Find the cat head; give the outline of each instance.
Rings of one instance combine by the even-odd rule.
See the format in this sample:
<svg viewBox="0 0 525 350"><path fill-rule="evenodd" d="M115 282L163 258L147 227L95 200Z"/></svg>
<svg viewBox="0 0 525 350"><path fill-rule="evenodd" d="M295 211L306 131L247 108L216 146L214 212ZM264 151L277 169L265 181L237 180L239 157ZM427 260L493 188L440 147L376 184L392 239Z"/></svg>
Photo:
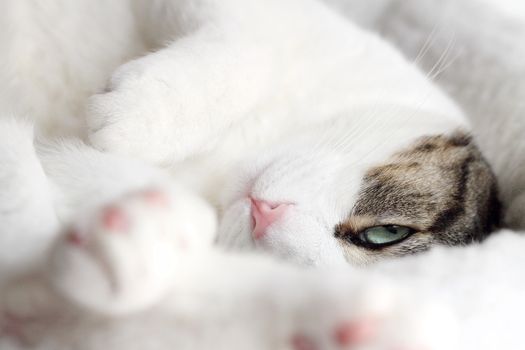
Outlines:
<svg viewBox="0 0 525 350"><path fill-rule="evenodd" d="M225 201L219 232L218 243L223 246L238 249L256 249L305 265L334 265L347 264L364 265L385 258L398 257L425 251L436 245L464 245L482 240L499 224L499 205L494 175L470 136L466 132L455 130L440 116L429 115L408 121L391 115L404 114L408 111L388 112L365 115L361 118L350 118L353 122L349 132L348 118L342 118L319 131L319 127L301 132L302 136L285 147L253 157L241 168L233 190ZM391 119L383 118L389 112ZM372 127L376 122L382 125Z"/></svg>

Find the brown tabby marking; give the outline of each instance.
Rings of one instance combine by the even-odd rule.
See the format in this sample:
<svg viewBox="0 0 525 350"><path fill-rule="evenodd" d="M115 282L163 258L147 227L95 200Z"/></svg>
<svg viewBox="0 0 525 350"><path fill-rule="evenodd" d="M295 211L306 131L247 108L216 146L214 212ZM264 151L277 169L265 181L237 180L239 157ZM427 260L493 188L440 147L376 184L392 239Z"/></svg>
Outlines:
<svg viewBox="0 0 525 350"><path fill-rule="evenodd" d="M364 262L387 256L400 256L427 250L434 244L449 245L464 245L482 240L499 225L500 215L500 206L497 196L497 187L495 178L489 166L469 136L458 131L450 136L431 136L421 138L410 148L393 155L387 163L370 169L364 177L358 200L348 218L336 227L336 237L340 238L348 257L357 253L359 261ZM356 235L366 228L380 225L398 225L412 227L416 233L399 243L376 249L364 248L350 242L351 235Z"/></svg>

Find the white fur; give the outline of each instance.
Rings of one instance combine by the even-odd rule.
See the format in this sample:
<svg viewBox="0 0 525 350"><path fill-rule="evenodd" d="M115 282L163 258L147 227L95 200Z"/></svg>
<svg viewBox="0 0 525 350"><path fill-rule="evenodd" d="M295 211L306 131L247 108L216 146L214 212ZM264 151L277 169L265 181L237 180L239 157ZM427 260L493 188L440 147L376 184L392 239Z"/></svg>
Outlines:
<svg viewBox="0 0 525 350"><path fill-rule="evenodd" d="M2 188L0 195L0 213L1 223L0 246L0 281L17 273L25 273L35 268L35 264L41 264L52 239L56 237L59 226L51 196L51 186L38 161L33 146L33 130L29 123L8 118L0 123L0 181Z"/></svg>
<svg viewBox="0 0 525 350"><path fill-rule="evenodd" d="M475 349L516 346L518 338L509 337L508 345L483 322L506 318L510 335L519 335L519 321L511 315L524 306L518 293L524 286L518 270L502 267L501 258L519 267L524 239L508 232L478 247L436 251L429 255L383 263L365 272L348 267L330 231L355 201L356 183L365 170L421 135L446 132L465 125L461 112L411 64L376 36L356 27L317 2L308 0L266 1L114 1L110 6L81 0L74 3L55 1L38 7L25 0L3 2L2 20L10 30L0 41L8 54L0 76L6 82L0 95L0 112L28 113L45 134L82 135L83 124L71 116L81 116L86 97L98 91L88 102L87 138L96 148L120 154L104 154L76 140L48 141L34 148L29 126L13 120L0 120L0 159L2 188L14 189L0 200L1 216L8 224L0 228L0 243L16 234L38 243L23 245L35 250L11 257L19 242L0 248L0 258L8 262L9 274L19 274L19 279L3 285L0 328L16 317L23 325L26 344L18 344L10 337L0 337L0 349L19 349L34 345L37 349L166 348L290 348L290 338L297 332L316 338L322 348L331 349L333 328L343 320L380 316L384 321L379 334L365 349L384 349L386 345L425 346L431 349ZM250 237L248 194L269 200L295 202L294 212L263 240L255 245ZM343 271L308 272L254 256L211 252L208 247L215 220L209 208L193 191L203 195L220 209L219 243L232 248L258 248L303 264L339 266ZM95 250L75 251L63 234L55 244L49 263L27 275L15 270L43 256L58 231L59 224L88 233ZM107 205L116 206L134 218L132 230L122 236L109 235L99 221ZM154 188L168 193L170 209L152 209L141 201L142 190ZM115 67L146 48L160 50L120 66L104 89L103 83ZM383 11L388 2L378 2L366 15L372 25ZM185 252L177 243L180 237L197 244L194 251ZM10 200L23 199L21 210L4 211ZM164 165L171 174L171 180L162 170L126 156ZM66 29L42 35L49 22ZM514 215L519 218L522 198L516 198ZM497 74L486 79L486 84L500 85ZM44 55L54 45L62 49L49 56ZM493 303L504 293L508 303ZM418 11L419 4L401 9ZM434 12L441 6L428 1ZM439 290L445 282L449 292ZM101 25L91 25L94 17Z"/></svg>

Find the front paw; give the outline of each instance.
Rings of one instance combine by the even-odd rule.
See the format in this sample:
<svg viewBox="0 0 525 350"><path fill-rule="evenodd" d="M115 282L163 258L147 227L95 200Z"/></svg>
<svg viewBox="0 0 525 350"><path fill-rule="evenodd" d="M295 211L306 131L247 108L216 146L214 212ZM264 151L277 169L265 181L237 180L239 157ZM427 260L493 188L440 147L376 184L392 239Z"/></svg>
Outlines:
<svg viewBox="0 0 525 350"><path fill-rule="evenodd" d="M112 78L105 92L92 96L89 101L86 120L91 144L100 150L132 156L156 163L164 162L173 154L174 132L172 122L175 112L167 102L166 96L169 85L161 74L151 67L148 60L143 59L133 61L119 68Z"/></svg>
<svg viewBox="0 0 525 350"><path fill-rule="evenodd" d="M155 190L149 190L130 194L77 222L57 244L51 257L50 276L53 284L59 293L75 303L89 310L111 315L128 313L144 309L157 302L176 284L178 274L190 268L184 264L203 254L211 244L215 227L215 220L211 209L202 201L196 197L187 193Z"/></svg>

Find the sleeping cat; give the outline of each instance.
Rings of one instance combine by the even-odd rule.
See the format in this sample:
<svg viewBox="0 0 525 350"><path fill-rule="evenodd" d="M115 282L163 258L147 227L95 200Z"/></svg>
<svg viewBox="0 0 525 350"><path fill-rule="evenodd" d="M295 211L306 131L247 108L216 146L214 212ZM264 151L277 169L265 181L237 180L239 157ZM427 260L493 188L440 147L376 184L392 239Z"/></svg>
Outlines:
<svg viewBox="0 0 525 350"><path fill-rule="evenodd" d="M34 112L38 130L46 135L33 150L31 129L22 122L6 119L0 126L5 193L2 242L30 240L25 254L11 254L14 245L2 244L3 277L22 274L47 257L49 246L62 228L67 228L52 250L50 276L54 290L74 303L109 315L141 310L153 304L173 286L173 273L184 274L178 258L186 250L203 259L215 239L223 248L259 249L301 264L323 266L363 265L381 259L424 251L435 245L463 245L484 239L498 224L498 203L494 176L470 137L461 112L427 78L381 39L360 29L316 1L222 1L202 0L198 1L113 2L95 7L92 1L31 6L22 1L5 3L4 20L15 29L19 18L32 14L44 23L64 21L68 31L51 30L48 36L26 44L27 56L15 52L21 40L16 34L2 41L20 62L9 62L2 74L10 77L3 109ZM50 142L46 139L57 130L70 135L76 132L68 113L78 113L82 102L122 60L154 48L158 51L120 66L102 92L90 98L86 120L87 139L98 151L77 141ZM41 58L41 47L58 46L60 55ZM93 27L88 10L113 30ZM169 176L163 171L127 156L163 166ZM219 229L213 211L208 203L218 207ZM20 98L27 87L30 92L28 102ZM83 33L82 51L76 50Z"/></svg>

